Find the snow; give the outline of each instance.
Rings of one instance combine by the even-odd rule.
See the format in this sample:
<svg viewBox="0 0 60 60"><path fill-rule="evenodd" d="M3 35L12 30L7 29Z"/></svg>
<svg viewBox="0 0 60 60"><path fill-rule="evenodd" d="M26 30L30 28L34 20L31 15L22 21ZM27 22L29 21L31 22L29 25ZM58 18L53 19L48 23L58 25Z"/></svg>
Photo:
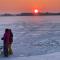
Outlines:
<svg viewBox="0 0 60 60"><path fill-rule="evenodd" d="M0 58L2 60L9 60L7 59L12 60L53 60L51 59L55 60L59 60L60 59L59 55L60 57L60 16L50 16L46 17L48 16L39 17L35 17L29 16L31 17L26 18L28 17L0 17L0 39L2 37L4 32L5 28L11 28L14 35L14 40L12 45L13 51L13 55L8 57L9 58L6 58L1 55ZM4 45L3 44L3 41L0 40L0 46Z"/></svg>
<svg viewBox="0 0 60 60"><path fill-rule="evenodd" d="M60 60L60 52L57 52L55 53L43 55L40 55L27 57L11 57L5 58L7 57L1 58L0 59L3 60Z"/></svg>
<svg viewBox="0 0 60 60"><path fill-rule="evenodd" d="M60 53L59 52L57 53L50 54L39 56L41 55L37 56L26 57L22 58L24 57L20 58L20 57L16 59L13 60L20 60L18 59L25 60L60 60Z"/></svg>

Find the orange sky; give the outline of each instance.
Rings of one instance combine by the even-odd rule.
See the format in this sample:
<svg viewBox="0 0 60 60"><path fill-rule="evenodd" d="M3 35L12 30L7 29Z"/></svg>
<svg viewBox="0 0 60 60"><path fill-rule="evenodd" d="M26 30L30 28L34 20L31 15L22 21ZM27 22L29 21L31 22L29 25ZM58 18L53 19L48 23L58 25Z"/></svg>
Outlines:
<svg viewBox="0 0 60 60"><path fill-rule="evenodd" d="M41 11L45 12L47 11L51 12L49 11L55 12L55 11L59 12L60 10L60 0L0 0L0 12L32 12L32 10L36 8L40 10Z"/></svg>

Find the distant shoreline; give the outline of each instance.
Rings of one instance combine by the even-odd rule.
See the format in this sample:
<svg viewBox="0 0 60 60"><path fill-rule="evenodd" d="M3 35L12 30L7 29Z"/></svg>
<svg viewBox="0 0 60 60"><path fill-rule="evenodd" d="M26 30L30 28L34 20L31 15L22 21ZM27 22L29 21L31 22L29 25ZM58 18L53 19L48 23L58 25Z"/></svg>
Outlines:
<svg viewBox="0 0 60 60"><path fill-rule="evenodd" d="M60 13L51 13L45 12L47 13L25 13L13 14L8 13L2 14L0 14L0 16L56 16L60 15Z"/></svg>

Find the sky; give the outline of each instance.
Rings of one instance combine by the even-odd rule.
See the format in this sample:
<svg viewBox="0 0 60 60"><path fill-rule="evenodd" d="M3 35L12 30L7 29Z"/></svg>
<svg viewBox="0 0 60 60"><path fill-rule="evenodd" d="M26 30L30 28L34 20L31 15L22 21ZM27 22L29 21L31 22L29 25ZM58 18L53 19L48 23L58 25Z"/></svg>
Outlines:
<svg viewBox="0 0 60 60"><path fill-rule="evenodd" d="M60 12L60 0L0 0L0 12L33 12L35 10L33 9L38 9L40 13L41 12Z"/></svg>

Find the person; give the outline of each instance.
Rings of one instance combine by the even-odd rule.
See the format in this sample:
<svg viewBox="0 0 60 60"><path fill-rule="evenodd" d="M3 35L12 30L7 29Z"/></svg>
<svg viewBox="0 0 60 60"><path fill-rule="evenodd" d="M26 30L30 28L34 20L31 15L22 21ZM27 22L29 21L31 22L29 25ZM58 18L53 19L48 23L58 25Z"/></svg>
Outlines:
<svg viewBox="0 0 60 60"><path fill-rule="evenodd" d="M4 47L3 52L4 50L4 56L7 57L8 57L9 54L13 54L12 53L11 45L13 41L13 35L11 31L11 29L5 29L5 32L3 38L2 36L2 40L4 40Z"/></svg>
<svg viewBox="0 0 60 60"><path fill-rule="evenodd" d="M12 46L13 38L13 34L10 28L9 31L10 35L9 42L8 49L8 53L9 55L13 54L12 50Z"/></svg>

